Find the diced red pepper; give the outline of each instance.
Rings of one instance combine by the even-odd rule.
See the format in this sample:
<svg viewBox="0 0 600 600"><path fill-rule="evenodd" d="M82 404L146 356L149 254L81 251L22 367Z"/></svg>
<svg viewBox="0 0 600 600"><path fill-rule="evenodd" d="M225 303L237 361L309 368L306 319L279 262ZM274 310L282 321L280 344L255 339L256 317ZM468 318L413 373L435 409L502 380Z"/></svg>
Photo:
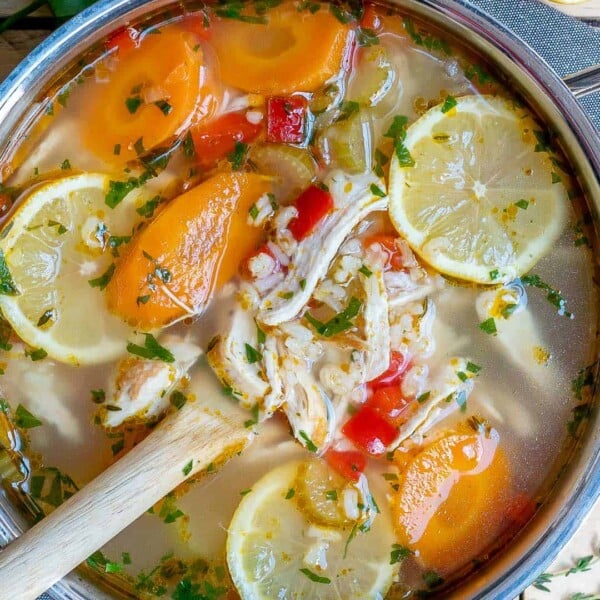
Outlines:
<svg viewBox="0 0 600 600"><path fill-rule="evenodd" d="M288 228L296 240L300 241L310 235L321 220L334 209L333 196L327 191L315 185L311 185L295 200L294 204L298 211L298 215L292 219L288 225Z"/></svg>
<svg viewBox="0 0 600 600"><path fill-rule="evenodd" d="M299 144L303 142L306 134L307 120L307 111L308 101L304 96L298 95L286 97L270 97L267 102L267 141L275 143L290 143Z"/></svg>
<svg viewBox="0 0 600 600"><path fill-rule="evenodd" d="M9 195L4 193L0 193L0 218L7 214L12 206L12 201Z"/></svg>
<svg viewBox="0 0 600 600"><path fill-rule="evenodd" d="M262 130L262 125L249 122L244 113L226 113L226 114L206 124L202 124L191 129L191 133L197 160L201 165L206 167L211 166L234 151L236 142L249 143L258 137Z"/></svg>
<svg viewBox="0 0 600 600"><path fill-rule="evenodd" d="M397 435L397 429L391 425L373 408L367 405L363 405L344 425L342 429L343 434L358 447L375 456L385 454L387 446L393 442Z"/></svg>
<svg viewBox="0 0 600 600"><path fill-rule="evenodd" d="M374 244L379 244L384 252L387 256L387 267L392 270L401 270L404 266L402 257L396 245L396 240L397 238L391 235L381 234L376 234L378 235L371 236L365 239L363 243L365 248L366 248Z"/></svg>
<svg viewBox="0 0 600 600"><path fill-rule="evenodd" d="M372 4L365 4L362 18L360 22L360 27L365 29L369 29L377 33L382 27L382 23L381 18L376 7Z"/></svg>
<svg viewBox="0 0 600 600"><path fill-rule="evenodd" d="M367 460L363 454L357 451L340 451L329 449L324 455L326 462L341 475L347 479L353 481L358 481L360 474L364 472Z"/></svg>
<svg viewBox="0 0 600 600"><path fill-rule="evenodd" d="M366 405L374 409L392 426L398 427L405 422L405 409L411 404L411 400L405 398L402 393L398 385L378 388L371 397L367 400Z"/></svg>
<svg viewBox="0 0 600 600"><path fill-rule="evenodd" d="M140 42L140 32L135 28L130 26L119 29L108 37L105 43L106 50L116 50L120 58L138 47Z"/></svg>
<svg viewBox="0 0 600 600"><path fill-rule="evenodd" d="M246 279L250 280L255 279L254 274L250 268L250 261L261 254L266 254L274 260L274 266L272 270L272 274L281 271L282 266L275 254L272 252L267 244L263 244L253 253L242 262L240 266L240 274Z"/></svg>
<svg viewBox="0 0 600 600"><path fill-rule="evenodd" d="M409 364L408 356L406 356L400 352L392 350L390 354L390 360L388 369L376 378L367 384L370 390L374 391L382 387L395 386L399 385L401 379Z"/></svg>

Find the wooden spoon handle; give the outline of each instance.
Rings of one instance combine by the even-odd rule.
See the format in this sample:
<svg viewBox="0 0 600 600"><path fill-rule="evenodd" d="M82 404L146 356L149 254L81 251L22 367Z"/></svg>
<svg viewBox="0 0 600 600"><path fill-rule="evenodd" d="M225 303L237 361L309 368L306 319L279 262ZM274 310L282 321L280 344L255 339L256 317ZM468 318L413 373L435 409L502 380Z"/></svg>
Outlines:
<svg viewBox="0 0 600 600"><path fill-rule="evenodd" d="M116 535L164 496L193 474L207 467L211 462L229 458L242 450L248 444L251 433L241 425L188 403L179 411L163 421L153 433L121 459L88 484L48 516L0 552L0 600L33 600ZM190 472L182 470L193 460Z"/></svg>

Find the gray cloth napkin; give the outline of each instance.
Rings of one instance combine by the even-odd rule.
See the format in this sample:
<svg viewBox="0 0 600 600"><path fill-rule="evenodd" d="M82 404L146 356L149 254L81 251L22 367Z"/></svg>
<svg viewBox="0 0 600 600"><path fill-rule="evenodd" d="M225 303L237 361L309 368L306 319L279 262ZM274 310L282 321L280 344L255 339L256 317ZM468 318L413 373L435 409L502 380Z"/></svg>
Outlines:
<svg viewBox="0 0 600 600"><path fill-rule="evenodd" d="M540 2L529 0L457 0L462 4L478 11L486 12L501 23L507 26L535 50L559 75L563 76L600 63L600 31L567 16ZM580 99L581 104L590 116L596 126L600 131L600 92ZM38 600L57 600L58 595L43 594Z"/></svg>

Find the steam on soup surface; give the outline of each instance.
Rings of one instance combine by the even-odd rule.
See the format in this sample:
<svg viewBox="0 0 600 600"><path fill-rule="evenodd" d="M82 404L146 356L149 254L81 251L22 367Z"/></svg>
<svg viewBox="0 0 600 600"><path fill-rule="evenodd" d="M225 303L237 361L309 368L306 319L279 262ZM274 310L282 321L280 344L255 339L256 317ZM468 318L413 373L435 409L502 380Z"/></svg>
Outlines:
<svg viewBox="0 0 600 600"><path fill-rule="evenodd" d="M179 14L165 14L115 32L39 100L39 117L19 146L5 148L1 197L7 211L0 246L2 329L2 472L5 491L39 519L147 435L161 418L188 403L234 415L257 434L247 451L211 467L168 496L86 563L104 579L141 597L346 598L404 597L446 588L499 549L529 519L550 488L556 470L589 413L594 378L593 351L597 307L587 231L568 170L550 135L479 59L391 8L283 1L208 5ZM192 473L194 462L184 455L175 467Z"/></svg>

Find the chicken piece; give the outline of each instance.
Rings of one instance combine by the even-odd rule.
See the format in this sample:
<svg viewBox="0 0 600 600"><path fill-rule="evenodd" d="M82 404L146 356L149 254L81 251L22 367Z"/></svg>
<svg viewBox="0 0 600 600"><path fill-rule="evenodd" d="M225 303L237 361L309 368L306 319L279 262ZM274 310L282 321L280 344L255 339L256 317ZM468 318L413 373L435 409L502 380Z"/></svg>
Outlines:
<svg viewBox="0 0 600 600"><path fill-rule="evenodd" d="M101 408L102 426L109 428L118 426L128 421L149 422L159 419L166 411L169 406L169 393L186 374L202 353L201 348L193 342L174 337L160 339L160 343L172 353L176 360L172 363L131 357L123 358L117 366L116 372L111 378L106 397L106 401Z"/></svg>
<svg viewBox="0 0 600 600"><path fill-rule="evenodd" d="M306 238L298 243L294 258L283 281L279 284L263 299L258 317L260 321L268 325L274 326L295 318L310 299L318 282L323 278L345 239L360 222L371 212L385 210L387 206L387 199L374 195L370 189L373 184L381 189L385 188L383 181L372 174L355 176L350 176L340 172L333 172L328 179L328 185L334 199L335 210Z"/></svg>
<svg viewBox="0 0 600 600"><path fill-rule="evenodd" d="M263 400L270 389L269 382L265 380L262 370L262 361L261 354L258 350L257 326L251 314L237 305L230 320L227 332L219 336L214 344L207 354L208 362L215 373L224 385L230 388L230 393L240 402L243 407L250 409L257 404L262 404Z"/></svg>
<svg viewBox="0 0 600 600"><path fill-rule="evenodd" d="M468 398L473 389L472 373L467 370L467 360L463 358L453 358L432 380L428 395L419 403L417 408L409 418L399 429L398 435L387 449L392 450L408 438L417 438L428 432L434 424L456 411L464 408Z"/></svg>

